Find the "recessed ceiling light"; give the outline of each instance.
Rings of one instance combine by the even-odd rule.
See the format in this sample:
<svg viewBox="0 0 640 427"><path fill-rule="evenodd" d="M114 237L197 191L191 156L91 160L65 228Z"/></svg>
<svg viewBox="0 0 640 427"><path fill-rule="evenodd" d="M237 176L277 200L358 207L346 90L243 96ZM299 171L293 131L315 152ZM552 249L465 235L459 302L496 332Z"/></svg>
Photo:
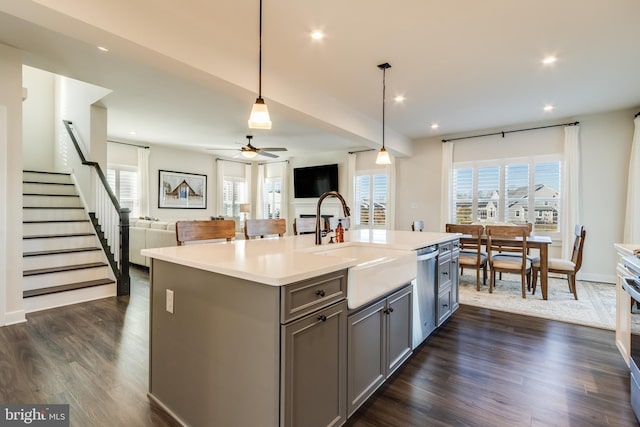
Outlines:
<svg viewBox="0 0 640 427"><path fill-rule="evenodd" d="M128 133L131 135L136 135L137 132L134 130L133 130Z"/></svg>
<svg viewBox="0 0 640 427"><path fill-rule="evenodd" d="M543 109L545 110L543 111L551 111L555 108L554 107L553 105L545 105Z"/></svg>
<svg viewBox="0 0 640 427"><path fill-rule="evenodd" d="M549 57L545 57L542 62L543 64L548 65L553 63L557 61L557 58L554 56L547 56Z"/></svg>
<svg viewBox="0 0 640 427"><path fill-rule="evenodd" d="M325 35L324 34L323 32L319 30L316 30L311 33L311 38L314 40L319 40L323 39Z"/></svg>
<svg viewBox="0 0 640 427"><path fill-rule="evenodd" d="M406 98L402 95L397 95L394 99L396 103L400 103L404 101L405 99Z"/></svg>
<svg viewBox="0 0 640 427"><path fill-rule="evenodd" d="M431 129L435 130L439 128L439 124L435 123L434 122L431 126Z"/></svg>
<svg viewBox="0 0 640 427"><path fill-rule="evenodd" d="M97 48L101 51L105 52L109 52L109 49L105 47L101 46L97 46Z"/></svg>

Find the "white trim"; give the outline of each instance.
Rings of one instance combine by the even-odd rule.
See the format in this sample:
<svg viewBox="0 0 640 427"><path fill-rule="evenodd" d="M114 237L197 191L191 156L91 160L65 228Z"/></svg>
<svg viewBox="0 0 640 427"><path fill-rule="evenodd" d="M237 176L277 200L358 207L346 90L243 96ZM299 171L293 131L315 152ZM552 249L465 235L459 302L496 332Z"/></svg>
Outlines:
<svg viewBox="0 0 640 427"><path fill-rule="evenodd" d="M35 297L31 297L23 299L24 312L29 313L54 308L105 298L116 296L117 292L116 283L79 289L71 291L49 294Z"/></svg>
<svg viewBox="0 0 640 427"><path fill-rule="evenodd" d="M26 314L25 310L19 310L11 312L5 313L4 320L4 324L0 326L7 326L15 324L24 323L27 321L25 315Z"/></svg>

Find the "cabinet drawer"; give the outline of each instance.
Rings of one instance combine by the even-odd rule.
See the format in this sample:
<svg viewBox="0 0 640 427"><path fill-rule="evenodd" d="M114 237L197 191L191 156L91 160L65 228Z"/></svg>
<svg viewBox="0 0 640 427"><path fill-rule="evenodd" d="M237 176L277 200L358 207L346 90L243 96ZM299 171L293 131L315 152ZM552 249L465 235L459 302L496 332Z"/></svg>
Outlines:
<svg viewBox="0 0 640 427"><path fill-rule="evenodd" d="M452 270L452 265L451 258L449 257L445 260L439 262L438 269L438 285L440 289L450 284L452 279L452 274L457 272Z"/></svg>
<svg viewBox="0 0 640 427"><path fill-rule="evenodd" d="M438 244L439 253L439 257L442 258L448 255L452 250L452 242L451 241Z"/></svg>
<svg viewBox="0 0 640 427"><path fill-rule="evenodd" d="M444 289L439 292L438 299L437 313L438 319L438 326L440 326L450 315L452 311L451 301L452 293L452 287L447 287L449 288Z"/></svg>
<svg viewBox="0 0 640 427"><path fill-rule="evenodd" d="M302 316L323 307L325 307L346 297L346 292L347 270L343 270L285 286L281 290L281 322L284 323Z"/></svg>

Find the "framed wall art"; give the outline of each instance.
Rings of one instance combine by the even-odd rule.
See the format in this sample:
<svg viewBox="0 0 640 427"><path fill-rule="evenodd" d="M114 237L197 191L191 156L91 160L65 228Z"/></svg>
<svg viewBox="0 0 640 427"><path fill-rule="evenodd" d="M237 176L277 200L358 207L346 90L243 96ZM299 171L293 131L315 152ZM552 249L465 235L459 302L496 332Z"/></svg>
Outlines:
<svg viewBox="0 0 640 427"><path fill-rule="evenodd" d="M207 192L206 183L206 175L163 170L159 170L159 189L158 208L191 209L206 209L206 198Z"/></svg>

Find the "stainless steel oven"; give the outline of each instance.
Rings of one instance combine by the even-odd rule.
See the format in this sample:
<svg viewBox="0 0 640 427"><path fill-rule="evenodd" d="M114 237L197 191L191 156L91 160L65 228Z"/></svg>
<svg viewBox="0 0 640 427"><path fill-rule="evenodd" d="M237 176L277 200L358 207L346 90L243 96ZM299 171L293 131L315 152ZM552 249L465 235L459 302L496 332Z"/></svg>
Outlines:
<svg viewBox="0 0 640 427"><path fill-rule="evenodd" d="M637 418L640 422L640 332L631 330L630 350L630 358L629 362L631 379L630 383L631 401L631 405ZM631 274L624 278L622 285L626 292L631 296L632 300L636 306L640 303L640 258L633 256L623 258L623 265Z"/></svg>

